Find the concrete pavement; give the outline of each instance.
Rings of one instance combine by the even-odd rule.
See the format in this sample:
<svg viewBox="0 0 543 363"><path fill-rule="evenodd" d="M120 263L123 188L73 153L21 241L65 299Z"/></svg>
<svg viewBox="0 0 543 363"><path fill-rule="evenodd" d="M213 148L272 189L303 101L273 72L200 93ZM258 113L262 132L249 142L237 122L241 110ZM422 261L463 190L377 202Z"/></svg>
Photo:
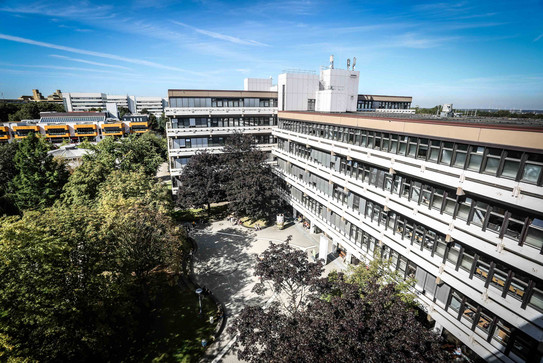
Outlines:
<svg viewBox="0 0 543 363"><path fill-rule="evenodd" d="M257 231L240 226L233 226L228 220L218 221L198 228L190 234L196 241L198 249L194 256L194 276L197 283L208 288L219 301L225 305L226 328L218 339L207 350L203 362L221 362L226 363L239 362L235 351L231 347L233 338L226 331L235 316L247 305L263 305L271 302L272 297L270 292L264 296L260 296L250 291L258 280L253 274L257 256L269 247L269 241L276 243L284 242L290 234L292 236L291 245L307 252L309 259L313 248L318 253L319 235L311 234L298 223L281 230L274 226ZM332 270L339 270L345 267L341 260L336 260L328 264L325 269L327 273Z"/></svg>

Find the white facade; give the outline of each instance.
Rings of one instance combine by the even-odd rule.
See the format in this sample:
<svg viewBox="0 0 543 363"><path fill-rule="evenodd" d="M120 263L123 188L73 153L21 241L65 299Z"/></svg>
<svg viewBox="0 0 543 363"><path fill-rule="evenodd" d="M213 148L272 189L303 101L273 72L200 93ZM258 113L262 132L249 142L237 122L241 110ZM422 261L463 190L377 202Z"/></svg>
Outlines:
<svg viewBox="0 0 543 363"><path fill-rule="evenodd" d="M278 109L283 111L287 110L294 111L307 111L308 109L309 100L316 100L316 94L319 89L319 79L317 75L309 73L283 73L278 76L278 83L277 87L278 93Z"/></svg>
<svg viewBox="0 0 543 363"><path fill-rule="evenodd" d="M282 111L300 111L339 112L357 112L359 76L359 71L329 68L321 71L319 76L309 73L284 73L279 75L277 88L278 90L278 108Z"/></svg>
<svg viewBox="0 0 543 363"><path fill-rule="evenodd" d="M106 105L107 99L106 94L102 93L62 93L66 112L86 112L92 109L99 109L106 110Z"/></svg>
<svg viewBox="0 0 543 363"><path fill-rule="evenodd" d="M269 78L245 78L244 81L244 90L247 91L271 91L273 86L272 85L272 79L271 77Z"/></svg>
<svg viewBox="0 0 543 363"><path fill-rule="evenodd" d="M86 112L92 109L98 109L107 110L107 103L115 104L118 110L120 107L127 108L132 114L139 113L144 109L147 109L150 114L160 117L164 111L166 100L160 97L139 97L124 95L108 95L104 93L62 93L66 112ZM114 114L117 118L119 116L115 113Z"/></svg>
<svg viewBox="0 0 543 363"><path fill-rule="evenodd" d="M338 69L327 69L320 72L320 88L317 94L316 111L323 112L356 112L357 108L359 79L359 71L355 71Z"/></svg>
<svg viewBox="0 0 543 363"><path fill-rule="evenodd" d="M135 99L136 113L141 114L145 108L151 114L155 115L156 117L160 117L164 111L165 106L166 104L166 100L160 97L136 97Z"/></svg>

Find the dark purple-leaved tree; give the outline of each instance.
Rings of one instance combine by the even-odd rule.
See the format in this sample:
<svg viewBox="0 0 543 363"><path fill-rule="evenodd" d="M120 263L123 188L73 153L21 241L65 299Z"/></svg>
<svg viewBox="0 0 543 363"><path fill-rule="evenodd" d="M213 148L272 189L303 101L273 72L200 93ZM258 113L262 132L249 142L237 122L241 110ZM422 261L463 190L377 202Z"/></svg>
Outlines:
<svg viewBox="0 0 543 363"><path fill-rule="evenodd" d="M195 207L207 207L208 215L210 212L210 204L223 201L225 197L222 173L221 159L218 154L212 154L205 150L193 155L187 164L184 168L180 180L182 185L179 192L178 204L186 208Z"/></svg>
<svg viewBox="0 0 543 363"><path fill-rule="evenodd" d="M304 272L308 264L307 257L293 252L287 244L277 245L272 244L257 265L256 274L262 276L263 281L268 280L283 293L289 289L288 281L294 280L295 285L305 283L309 292L297 309L274 304L267 310L257 307L246 307L234 321L228 331L239 336L235 344L239 359L253 363L268 362L376 362L444 362L449 360L448 353L441 348L441 339L416 321L416 311L398 292L394 283L379 283L378 277L365 279L363 285L347 282L344 274L336 274L330 279L318 279L311 273ZM298 270L303 273L297 278Z"/></svg>
<svg viewBox="0 0 543 363"><path fill-rule="evenodd" d="M263 218L271 218L277 211L280 201L275 189L275 178L271 170L270 165L266 163L267 157L265 153L254 146L252 136L239 133L233 133L227 140L222 157L226 174L228 178L225 183L226 187L226 194L230 211L239 217L246 216L255 220Z"/></svg>
<svg viewBox="0 0 543 363"><path fill-rule="evenodd" d="M303 308L311 294L315 291L316 283L321 277L323 270L323 265L321 261L314 262L310 262L307 257L307 253L292 247L289 244L291 237L290 235L285 242L281 244L275 244L270 241L270 245L258 258L254 274L260 278L260 283L255 284L253 291L259 294L263 294L270 288L276 295L276 299L282 306L285 311L292 313Z"/></svg>

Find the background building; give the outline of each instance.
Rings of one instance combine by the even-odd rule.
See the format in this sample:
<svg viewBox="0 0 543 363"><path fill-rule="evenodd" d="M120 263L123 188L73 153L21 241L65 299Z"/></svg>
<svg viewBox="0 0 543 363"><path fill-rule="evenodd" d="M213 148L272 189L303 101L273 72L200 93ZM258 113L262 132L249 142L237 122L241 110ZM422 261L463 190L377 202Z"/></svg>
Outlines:
<svg viewBox="0 0 543 363"><path fill-rule="evenodd" d="M234 132L239 132L253 135L255 144L263 150L270 152L275 140L272 134L272 128L276 125L277 103L277 93L273 91L255 90L247 90L241 91L213 90L168 90L169 105L164 112L169 119L166 130L168 139L169 166L172 179L172 190L175 195L179 187L179 178L182 168L197 151L205 149L212 152L220 152L225 143L226 138ZM258 82L258 81L245 82L248 88L260 88L269 81Z"/></svg>

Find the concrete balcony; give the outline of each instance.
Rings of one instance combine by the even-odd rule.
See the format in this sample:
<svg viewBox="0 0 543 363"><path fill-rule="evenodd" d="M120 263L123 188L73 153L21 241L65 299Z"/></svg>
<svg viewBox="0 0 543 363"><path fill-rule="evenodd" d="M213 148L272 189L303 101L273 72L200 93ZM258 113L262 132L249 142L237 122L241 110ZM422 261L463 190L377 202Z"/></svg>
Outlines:
<svg viewBox="0 0 543 363"><path fill-rule="evenodd" d="M173 107L175 108L169 107L164 109L166 116L191 116L236 115L277 115L277 107L185 107Z"/></svg>
<svg viewBox="0 0 543 363"><path fill-rule="evenodd" d="M167 129L166 129L168 137L177 137L200 136L208 136L228 134L232 134L238 132L252 134L267 134L271 133L277 126L252 126L230 127L211 127L213 128L205 127L181 128L172 128L168 125Z"/></svg>

